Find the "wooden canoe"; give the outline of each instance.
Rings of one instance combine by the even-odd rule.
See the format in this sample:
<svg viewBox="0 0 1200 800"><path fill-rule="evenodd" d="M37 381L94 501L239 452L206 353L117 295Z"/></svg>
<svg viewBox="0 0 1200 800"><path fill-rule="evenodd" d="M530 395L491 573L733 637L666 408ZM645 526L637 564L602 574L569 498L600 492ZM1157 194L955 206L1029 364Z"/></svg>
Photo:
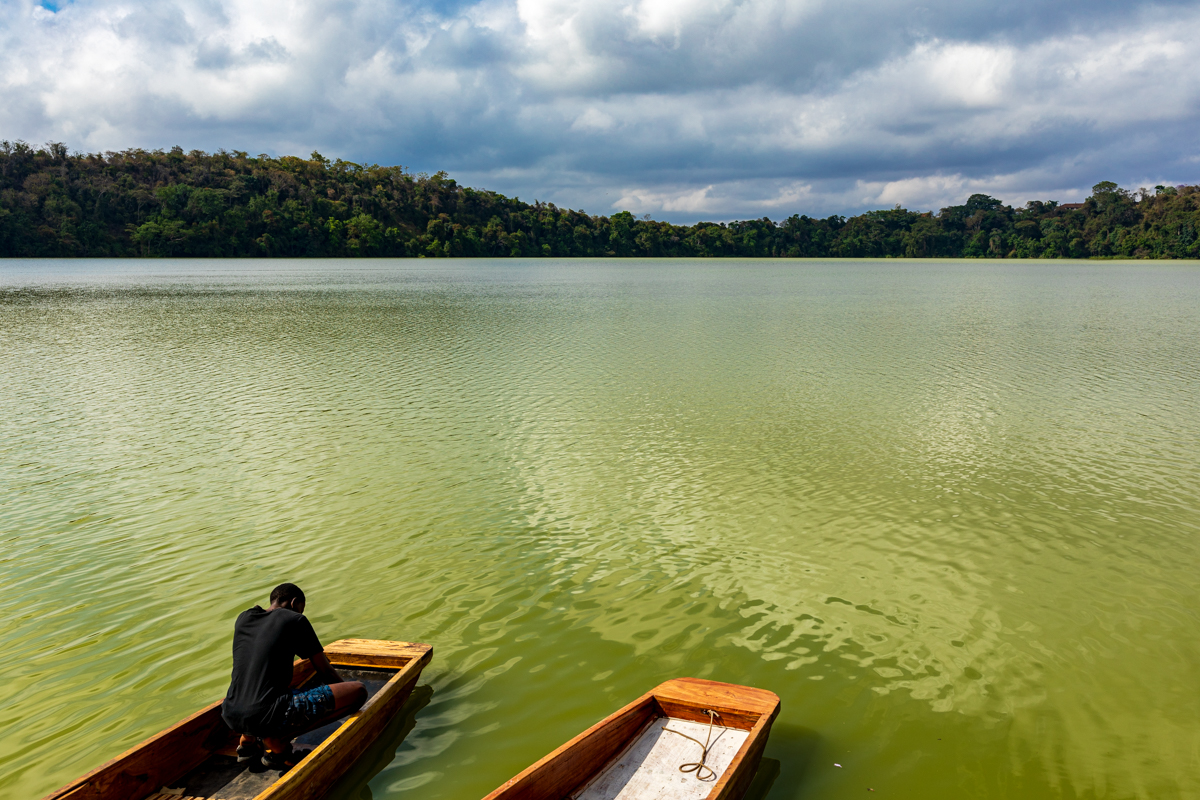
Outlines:
<svg viewBox="0 0 1200 800"><path fill-rule="evenodd" d="M323 648L327 657L345 679L364 681L370 695L363 707L350 716L296 738L296 749L313 748L301 761L285 773L265 769L255 763L237 764L235 753L238 738L221 719L219 700L50 795L43 800L179 800L189 798L213 798L221 800L311 800L324 794L386 726L403 705L432 656L432 648L426 644L346 638ZM307 659L295 663L292 686L299 689L315 684L315 670Z"/></svg>
<svg viewBox="0 0 1200 800"><path fill-rule="evenodd" d="M669 800L738 800L745 793L756 773L773 722L781 707L778 696L766 690L693 678L679 678L664 683L572 739L488 795L485 800ZM679 771L700 761L706 739L710 742L703 768ZM710 731L710 710L717 714Z"/></svg>

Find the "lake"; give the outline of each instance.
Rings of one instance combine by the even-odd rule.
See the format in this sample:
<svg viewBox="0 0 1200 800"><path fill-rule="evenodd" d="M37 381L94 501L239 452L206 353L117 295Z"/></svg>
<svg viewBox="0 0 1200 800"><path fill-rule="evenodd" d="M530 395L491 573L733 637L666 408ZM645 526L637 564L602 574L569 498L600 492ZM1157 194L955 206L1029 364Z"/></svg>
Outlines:
<svg viewBox="0 0 1200 800"><path fill-rule="evenodd" d="M335 798L475 800L576 733L663 680L684 674L769 688L784 702L752 799L927 798L1200 797L1200 266L1168 262L795 261L546 261L7 261L0 264L0 646L5 655L0 796L35 799L225 694L233 618L286 579L306 589L309 616L323 641L352 636L431 642L435 655L405 716L336 791Z"/></svg>

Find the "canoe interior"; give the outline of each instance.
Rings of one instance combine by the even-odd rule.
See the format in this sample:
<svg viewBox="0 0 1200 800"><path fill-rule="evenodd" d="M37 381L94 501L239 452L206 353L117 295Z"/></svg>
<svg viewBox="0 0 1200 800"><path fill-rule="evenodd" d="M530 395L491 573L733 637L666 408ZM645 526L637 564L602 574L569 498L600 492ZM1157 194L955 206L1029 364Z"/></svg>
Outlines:
<svg viewBox="0 0 1200 800"><path fill-rule="evenodd" d="M636 800L702 800L708 797L714 785L730 767L743 744L749 737L749 731L715 726L709 731L709 724L657 715L642 730L626 749L610 760L595 777L572 795L570 800ZM681 771L680 766L697 763L703 751L701 743L708 741L710 746L704 764L713 771L703 770L703 780L697 771Z"/></svg>
<svg viewBox="0 0 1200 800"><path fill-rule="evenodd" d="M203 762L177 780L162 788L161 793L189 798L212 798L216 800L251 800L275 782L282 775L280 771L267 769L255 762L238 764L235 753L238 737L231 733L226 745L216 750ZM363 681L370 697L374 696L398 670L338 667L338 671L345 681ZM298 750L312 749L329 737L343 723L339 720L293 739L293 746ZM316 679L310 679L300 688L311 688L317 684Z"/></svg>

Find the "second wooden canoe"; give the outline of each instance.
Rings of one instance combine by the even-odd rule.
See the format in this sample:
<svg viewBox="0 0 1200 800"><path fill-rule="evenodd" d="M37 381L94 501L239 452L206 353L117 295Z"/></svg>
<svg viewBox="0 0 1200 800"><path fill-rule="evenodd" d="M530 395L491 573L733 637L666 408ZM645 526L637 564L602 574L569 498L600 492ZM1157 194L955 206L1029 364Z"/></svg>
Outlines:
<svg viewBox="0 0 1200 800"><path fill-rule="evenodd" d="M780 700L774 693L760 689L693 678L678 678L660 685L566 743L488 795L485 800L629 800L644 798L659 800L740 800L755 776L773 722L780 710Z"/></svg>
<svg viewBox="0 0 1200 800"><path fill-rule="evenodd" d="M187 800L191 798L212 798L216 800L313 800L323 795L385 727L403 705L432 656L432 648L427 644L346 638L324 648L324 654L346 680L362 680L370 693L367 702L352 715L297 738L297 749L312 748L304 758L287 772L260 769L254 764L238 764L234 753L239 738L222 721L219 700L48 796L43 800ZM292 687L305 688L315 684L315 670L308 660L295 663Z"/></svg>

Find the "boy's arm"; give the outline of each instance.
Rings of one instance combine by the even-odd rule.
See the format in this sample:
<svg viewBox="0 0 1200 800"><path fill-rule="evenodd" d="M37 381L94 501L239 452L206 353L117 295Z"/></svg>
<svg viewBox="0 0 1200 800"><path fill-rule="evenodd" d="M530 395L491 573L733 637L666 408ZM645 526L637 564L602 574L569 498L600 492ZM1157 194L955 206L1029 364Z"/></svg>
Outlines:
<svg viewBox="0 0 1200 800"><path fill-rule="evenodd" d="M318 674L324 679L326 684L330 684L341 683L343 680L330 663L327 657L322 651L318 651L310 659Z"/></svg>

